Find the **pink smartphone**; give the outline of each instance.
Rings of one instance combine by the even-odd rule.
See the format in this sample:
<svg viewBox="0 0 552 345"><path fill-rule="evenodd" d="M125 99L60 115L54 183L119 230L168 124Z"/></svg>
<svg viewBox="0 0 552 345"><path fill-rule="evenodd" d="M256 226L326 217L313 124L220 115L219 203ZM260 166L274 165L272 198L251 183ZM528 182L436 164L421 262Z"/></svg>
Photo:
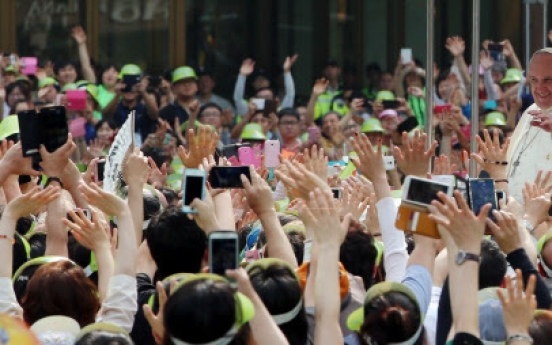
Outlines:
<svg viewBox="0 0 552 345"><path fill-rule="evenodd" d="M237 157L236 159L236 156L230 156L232 157L228 158L228 162L232 165L230 166L240 166L240 163Z"/></svg>
<svg viewBox="0 0 552 345"><path fill-rule="evenodd" d="M86 102L87 98L86 91L84 90L68 90L66 93L66 97L67 103L66 108L70 110L84 110L86 107Z"/></svg>
<svg viewBox="0 0 552 345"><path fill-rule="evenodd" d="M32 75L36 74L37 70L37 65L38 61L36 57L21 57L20 60L22 66L21 73L27 75Z"/></svg>
<svg viewBox="0 0 552 345"><path fill-rule="evenodd" d="M318 127L309 127L308 129L307 127L308 137L308 141L312 143L317 141L320 131Z"/></svg>
<svg viewBox="0 0 552 345"><path fill-rule="evenodd" d="M257 155L253 149L249 147L240 147L238 150L238 154L241 165L249 166L252 165L256 168L260 168L261 166L261 159L260 155Z"/></svg>
<svg viewBox="0 0 552 345"><path fill-rule="evenodd" d="M280 140L266 140L264 148L264 159L265 167L269 168L273 168L277 167L280 163L279 155L280 153Z"/></svg>
<svg viewBox="0 0 552 345"><path fill-rule="evenodd" d="M80 117L72 120L69 125L69 130L73 138L85 137L86 133L85 125L86 123L86 119L82 117Z"/></svg>

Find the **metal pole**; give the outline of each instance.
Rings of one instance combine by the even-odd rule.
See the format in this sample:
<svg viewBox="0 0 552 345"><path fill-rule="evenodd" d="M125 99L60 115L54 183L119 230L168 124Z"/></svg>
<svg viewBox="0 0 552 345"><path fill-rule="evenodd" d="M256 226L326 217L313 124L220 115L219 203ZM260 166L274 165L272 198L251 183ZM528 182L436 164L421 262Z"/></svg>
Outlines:
<svg viewBox="0 0 552 345"><path fill-rule="evenodd" d="M427 57L426 70L426 107L425 130L426 135L427 133L426 150L430 147L433 140L433 116L434 78L433 74L434 54L434 0L427 0L427 42L426 53Z"/></svg>
<svg viewBox="0 0 552 345"><path fill-rule="evenodd" d="M547 47L548 27L547 21L548 5L548 0L541 0L543 4L543 47L541 48L545 48Z"/></svg>
<svg viewBox="0 0 552 345"><path fill-rule="evenodd" d="M479 131L479 54L480 32L480 0L472 0L472 66L471 91L471 119L470 123L471 127L470 140L470 152L478 152L478 147L475 138ZM473 158L470 159L469 176L473 178L477 177L477 168L476 163Z"/></svg>
<svg viewBox="0 0 552 345"><path fill-rule="evenodd" d="M526 70L527 70L529 66L530 56L530 2L526 0L525 5L525 62L526 60L525 66Z"/></svg>

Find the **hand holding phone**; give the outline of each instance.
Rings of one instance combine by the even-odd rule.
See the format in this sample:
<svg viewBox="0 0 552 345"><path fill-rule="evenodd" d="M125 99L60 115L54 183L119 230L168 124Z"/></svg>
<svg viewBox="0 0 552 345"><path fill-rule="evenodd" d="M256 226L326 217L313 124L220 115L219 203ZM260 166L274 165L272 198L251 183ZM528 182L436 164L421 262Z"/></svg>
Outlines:
<svg viewBox="0 0 552 345"><path fill-rule="evenodd" d="M413 61L412 58L412 49L410 48L402 48L401 51L401 60L403 65L405 65L410 63Z"/></svg>
<svg viewBox="0 0 552 345"><path fill-rule="evenodd" d="M232 166L230 167L216 166L211 169L209 176L209 182L211 187L215 189L245 188L244 187L241 179L241 175L245 175L251 181L250 170L248 166Z"/></svg>
<svg viewBox="0 0 552 345"><path fill-rule="evenodd" d="M239 263L238 240L238 235L236 231L232 230L233 231L215 231L210 233L208 239L208 251L209 269L210 273L216 274L224 277L226 270L233 270L238 268Z"/></svg>
<svg viewBox="0 0 552 345"><path fill-rule="evenodd" d="M261 166L261 159L260 155L257 155L257 154L253 148L249 147L240 147L238 150L239 159L241 164L245 166L248 166L252 165L256 168L260 168Z"/></svg>

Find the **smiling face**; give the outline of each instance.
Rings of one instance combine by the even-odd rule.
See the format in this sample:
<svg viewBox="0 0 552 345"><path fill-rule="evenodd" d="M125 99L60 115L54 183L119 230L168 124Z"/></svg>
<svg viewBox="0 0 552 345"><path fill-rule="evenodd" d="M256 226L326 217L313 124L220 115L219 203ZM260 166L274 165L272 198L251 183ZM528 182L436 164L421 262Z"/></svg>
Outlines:
<svg viewBox="0 0 552 345"><path fill-rule="evenodd" d="M531 86L531 91L533 95L535 102L539 108L545 110L552 107L552 54L543 53L535 56L531 62L527 78Z"/></svg>

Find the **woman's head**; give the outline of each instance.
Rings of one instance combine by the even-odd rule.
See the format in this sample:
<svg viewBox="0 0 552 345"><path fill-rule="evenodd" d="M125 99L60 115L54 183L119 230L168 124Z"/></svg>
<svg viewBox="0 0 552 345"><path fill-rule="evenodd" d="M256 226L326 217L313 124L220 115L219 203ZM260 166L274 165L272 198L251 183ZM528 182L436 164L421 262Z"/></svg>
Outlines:
<svg viewBox="0 0 552 345"><path fill-rule="evenodd" d="M164 317L165 335L164 344L173 344L173 338L187 343L198 344L208 343L225 337L233 338L238 329L252 317L253 306L249 300L235 292L228 282L218 276L210 275L198 275L180 284L170 296L164 310Z"/></svg>
<svg viewBox="0 0 552 345"><path fill-rule="evenodd" d="M74 319L83 327L94 322L95 318L100 306L97 290L95 286L85 275L82 268L69 261L61 261L42 265L34 274L28 283L26 291L22 301L22 305L24 312L24 319L28 324L32 324L42 318L53 315L62 315L70 317Z"/></svg>
<svg viewBox="0 0 552 345"><path fill-rule="evenodd" d="M101 142L108 143L110 144L113 139L115 134L116 134L118 128L116 124L113 120L109 119L105 120L104 118L104 120L100 120L95 126L97 137Z"/></svg>
<svg viewBox="0 0 552 345"><path fill-rule="evenodd" d="M535 345L542 345L549 344L550 340L552 337L552 312L548 310L537 310L533 319L529 327L529 334L532 338Z"/></svg>
<svg viewBox="0 0 552 345"><path fill-rule="evenodd" d="M28 84L24 82L20 81L16 81L11 83L7 86L5 90L6 94L6 103L12 108L17 100L26 99L31 99L31 91Z"/></svg>
<svg viewBox="0 0 552 345"><path fill-rule="evenodd" d="M328 112L324 117L322 123L322 132L327 135L330 135L333 128L336 128L339 123L340 116L338 113L334 112Z"/></svg>
<svg viewBox="0 0 552 345"><path fill-rule="evenodd" d="M102 80L102 84L106 87L112 87L116 84L118 77L119 72L119 68L116 65L112 64L107 64L103 69L101 74Z"/></svg>
<svg viewBox="0 0 552 345"><path fill-rule="evenodd" d="M253 287L263 302L267 309L286 336L290 344L305 344L307 340L308 325L303 307L302 290L295 272L287 264L280 260L274 259L263 259L253 263L248 266L247 271Z"/></svg>
<svg viewBox="0 0 552 345"><path fill-rule="evenodd" d="M15 115L23 111L27 111L31 109L30 104L28 99L18 99L11 108L10 111L10 115Z"/></svg>
<svg viewBox="0 0 552 345"><path fill-rule="evenodd" d="M258 112L250 118L250 123L256 123L261 125L263 132L265 135L269 132L271 125L270 118L266 116L265 116L263 112Z"/></svg>

